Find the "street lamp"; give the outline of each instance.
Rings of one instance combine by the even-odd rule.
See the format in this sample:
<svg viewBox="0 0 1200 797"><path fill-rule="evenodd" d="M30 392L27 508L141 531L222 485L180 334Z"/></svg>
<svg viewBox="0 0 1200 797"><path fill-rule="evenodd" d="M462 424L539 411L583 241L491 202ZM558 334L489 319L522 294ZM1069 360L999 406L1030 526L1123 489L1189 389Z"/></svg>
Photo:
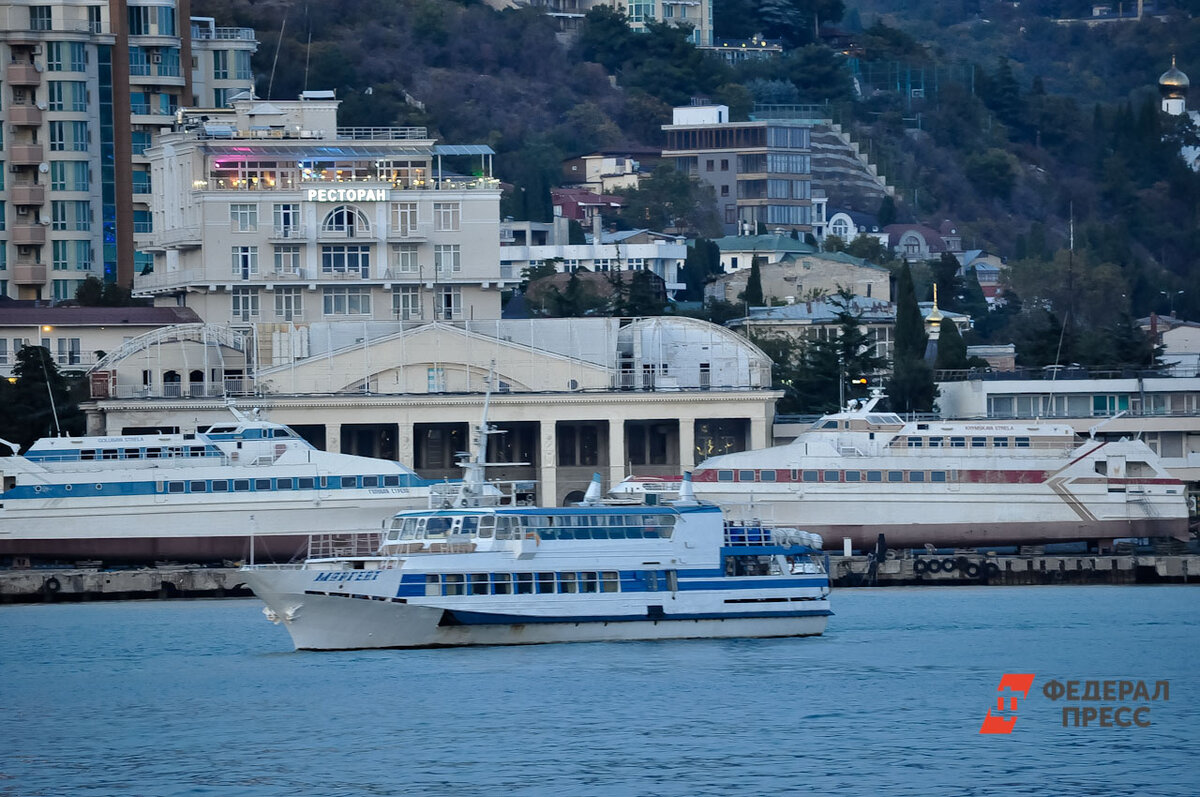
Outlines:
<svg viewBox="0 0 1200 797"><path fill-rule="evenodd" d="M1184 294L1184 290L1179 290L1174 292L1160 291L1160 293L1169 299L1169 316L1174 319L1173 305L1176 297Z"/></svg>

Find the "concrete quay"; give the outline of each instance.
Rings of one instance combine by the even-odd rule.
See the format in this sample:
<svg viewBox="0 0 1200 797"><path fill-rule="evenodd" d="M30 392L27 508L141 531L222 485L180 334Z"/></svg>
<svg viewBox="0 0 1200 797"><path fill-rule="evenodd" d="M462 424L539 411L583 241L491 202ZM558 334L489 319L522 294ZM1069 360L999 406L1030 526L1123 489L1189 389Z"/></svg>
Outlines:
<svg viewBox="0 0 1200 797"><path fill-rule="evenodd" d="M1089 554L1045 555L983 555L972 551L952 554L922 554L877 560L872 556L830 556L830 573L835 586L942 586L965 585L1121 584L1200 583L1200 555L1190 554L1103 555Z"/></svg>
<svg viewBox="0 0 1200 797"><path fill-rule="evenodd" d="M251 592L241 585L237 568L214 568L173 566L162 568L146 568L133 570L67 569L18 569L0 570L0 603L67 602L103 600L242 597L252 596Z"/></svg>

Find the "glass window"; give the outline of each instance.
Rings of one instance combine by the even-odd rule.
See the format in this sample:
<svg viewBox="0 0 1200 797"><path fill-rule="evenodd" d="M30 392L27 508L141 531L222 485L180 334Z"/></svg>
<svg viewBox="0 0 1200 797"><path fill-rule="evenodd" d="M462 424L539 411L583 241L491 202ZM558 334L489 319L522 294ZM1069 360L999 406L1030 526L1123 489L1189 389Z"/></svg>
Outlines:
<svg viewBox="0 0 1200 797"><path fill-rule="evenodd" d="M391 269L398 274L415 274L419 273L418 250L418 245L409 243L391 244Z"/></svg>
<svg viewBox="0 0 1200 797"><path fill-rule="evenodd" d="M417 219L418 203L414 202L392 203L392 218L393 232L398 235L407 237L417 233Z"/></svg>
<svg viewBox="0 0 1200 797"><path fill-rule="evenodd" d="M909 482L925 482L925 471L909 471Z"/></svg>
<svg viewBox="0 0 1200 797"><path fill-rule="evenodd" d="M461 272L461 261L460 244L436 244L434 248L434 264L436 272L441 275Z"/></svg>
<svg viewBox="0 0 1200 797"><path fill-rule="evenodd" d="M323 274L357 274L365 278L370 276L370 253L371 247L367 245L323 245L321 249L322 269Z"/></svg>
<svg viewBox="0 0 1200 797"><path fill-rule="evenodd" d="M802 474L802 481L812 483L819 482L820 479L818 471L812 470L805 470Z"/></svg>
<svg viewBox="0 0 1200 797"><path fill-rule="evenodd" d="M39 5L29 7L30 25L30 30L48 31L52 29L51 7L46 5Z"/></svg>
<svg viewBox="0 0 1200 797"><path fill-rule="evenodd" d="M370 228L367 218L363 212L351 206L341 205L331 210L325 217L322 223L322 233L340 233L350 237L355 237L356 235L369 234Z"/></svg>
<svg viewBox="0 0 1200 797"><path fill-rule="evenodd" d="M258 274L258 246L234 246L231 250L232 274L236 277L247 279Z"/></svg>
<svg viewBox="0 0 1200 797"><path fill-rule="evenodd" d="M300 266L301 260L300 246L295 244L275 245L273 253L275 271L280 274L299 274L301 270Z"/></svg>
<svg viewBox="0 0 1200 797"><path fill-rule="evenodd" d="M561 593L577 593L577 585L576 574L572 572L558 574L558 591Z"/></svg>
<svg viewBox="0 0 1200 797"><path fill-rule="evenodd" d="M434 228L438 231L458 231L460 226L460 202L435 202L433 206L434 218Z"/></svg>
<svg viewBox="0 0 1200 797"><path fill-rule="evenodd" d="M437 305L436 310L438 318L444 320L454 320L461 319L463 315L462 295L460 286L443 286L438 290L436 297Z"/></svg>
<svg viewBox="0 0 1200 797"><path fill-rule="evenodd" d="M898 482L904 482L904 471L888 471L888 481L893 483Z"/></svg>
<svg viewBox="0 0 1200 797"><path fill-rule="evenodd" d="M231 290L231 311L234 319L245 321L257 318L259 314L259 294L257 288L236 287Z"/></svg>
<svg viewBox="0 0 1200 797"><path fill-rule="evenodd" d="M942 471L931 471L929 475L930 475L930 482L946 482L946 472Z"/></svg>
<svg viewBox="0 0 1200 797"><path fill-rule="evenodd" d="M987 447L987 437L975 436L971 438L971 447L979 448L980 447Z"/></svg>
<svg viewBox="0 0 1200 797"><path fill-rule="evenodd" d="M738 482L752 482L756 481L756 472L753 470L738 470Z"/></svg>
<svg viewBox="0 0 1200 797"><path fill-rule="evenodd" d="M368 287L354 287L328 287L323 289L323 311L325 315L371 315L371 299Z"/></svg>
<svg viewBox="0 0 1200 797"><path fill-rule="evenodd" d="M421 318L421 313L419 289L417 286L399 286L392 289L392 305L393 315L400 320L412 320Z"/></svg>
<svg viewBox="0 0 1200 797"><path fill-rule="evenodd" d="M257 215L257 204L230 204L231 231L236 232L256 232L258 224Z"/></svg>
<svg viewBox="0 0 1200 797"><path fill-rule="evenodd" d="M283 320L295 320L303 317L303 297L302 290L297 287L275 287L275 312L277 317Z"/></svg>

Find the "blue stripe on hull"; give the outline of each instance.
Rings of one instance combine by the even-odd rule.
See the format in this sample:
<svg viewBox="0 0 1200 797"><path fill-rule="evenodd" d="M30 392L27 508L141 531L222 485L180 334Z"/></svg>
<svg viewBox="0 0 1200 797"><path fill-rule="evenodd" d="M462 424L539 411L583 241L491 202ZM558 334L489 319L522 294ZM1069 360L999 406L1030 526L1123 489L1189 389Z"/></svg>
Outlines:
<svg viewBox="0 0 1200 797"><path fill-rule="evenodd" d="M445 609L441 625L514 625L540 623L575 624L586 623L613 623L643 621L668 622L673 621L766 618L787 618L831 616L833 611L825 609L774 611L667 614L660 616L652 616L648 614L628 615L568 616L544 616L497 614Z"/></svg>

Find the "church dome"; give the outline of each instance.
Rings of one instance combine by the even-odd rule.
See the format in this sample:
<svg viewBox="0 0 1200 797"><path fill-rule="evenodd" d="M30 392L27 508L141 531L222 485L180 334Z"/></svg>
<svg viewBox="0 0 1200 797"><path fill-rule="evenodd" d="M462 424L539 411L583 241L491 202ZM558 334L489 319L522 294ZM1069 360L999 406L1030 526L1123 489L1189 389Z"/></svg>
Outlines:
<svg viewBox="0 0 1200 797"><path fill-rule="evenodd" d="M1158 82L1161 92L1166 95L1175 96L1183 96L1189 90L1190 82L1186 74L1181 71L1176 67L1174 57L1172 57L1172 67L1161 75Z"/></svg>

